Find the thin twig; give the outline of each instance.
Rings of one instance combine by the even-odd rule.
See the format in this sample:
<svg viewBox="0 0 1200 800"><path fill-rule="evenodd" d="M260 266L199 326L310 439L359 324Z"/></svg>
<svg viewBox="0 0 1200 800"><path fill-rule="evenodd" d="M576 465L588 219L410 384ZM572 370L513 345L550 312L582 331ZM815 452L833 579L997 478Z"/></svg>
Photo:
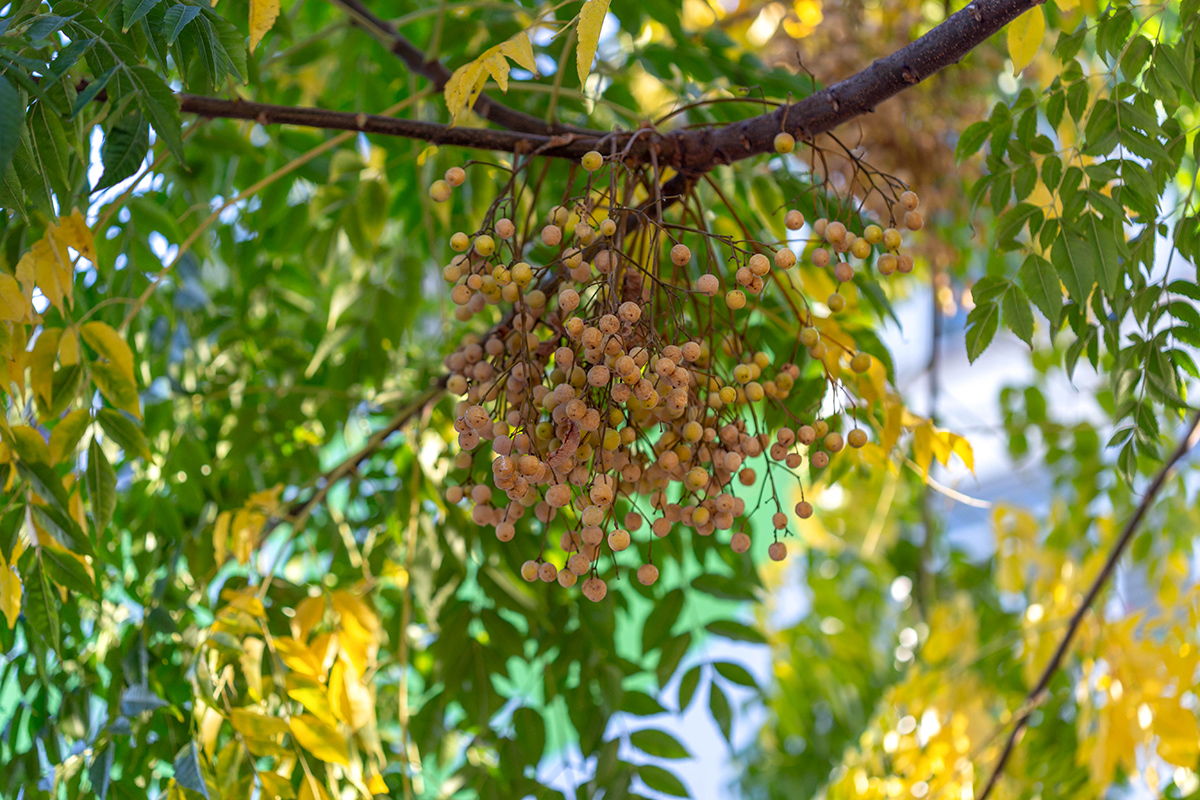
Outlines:
<svg viewBox="0 0 1200 800"><path fill-rule="evenodd" d="M1200 410L1191 419L1175 450L1164 463L1111 549L1101 570L1090 586L1080 605L1071 618L1067 629L1035 686L1030 690L1022 704L1020 713L1009 735L999 758L978 800L987 800L998 781L1033 711L1037 708L1053 677L1060 667L1085 616L1114 570L1116 565L1175 464L1195 446L1200 437Z"/></svg>

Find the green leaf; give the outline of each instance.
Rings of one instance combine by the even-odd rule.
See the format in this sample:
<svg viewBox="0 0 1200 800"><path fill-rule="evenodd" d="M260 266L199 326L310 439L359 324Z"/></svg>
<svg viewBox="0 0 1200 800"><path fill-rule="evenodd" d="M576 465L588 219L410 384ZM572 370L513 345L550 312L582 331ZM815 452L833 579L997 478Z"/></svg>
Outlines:
<svg viewBox="0 0 1200 800"><path fill-rule="evenodd" d="M23 133L25 118L25 104L21 94L4 76L0 74L0 179L3 178L18 149Z"/></svg>
<svg viewBox="0 0 1200 800"><path fill-rule="evenodd" d="M689 797L690 795L684 784L671 772L661 767L650 764L638 766L638 775L649 788L667 795L678 797Z"/></svg>
<svg viewBox="0 0 1200 800"><path fill-rule="evenodd" d="M1095 253L1090 243L1082 237L1065 231L1054 243L1051 249L1051 259L1070 297L1082 305L1090 295L1095 282Z"/></svg>
<svg viewBox="0 0 1200 800"><path fill-rule="evenodd" d="M117 501L115 472L105 456L99 443L94 437L88 449L88 463L86 476L89 496L91 500L94 523L97 537L106 529L113 516Z"/></svg>
<svg viewBox="0 0 1200 800"><path fill-rule="evenodd" d="M700 666L694 666L686 672L681 680L678 691L678 708L681 713L687 708L691 701L699 682L700 674Z"/></svg>
<svg viewBox="0 0 1200 800"><path fill-rule="evenodd" d="M731 662L715 662L713 665L721 676L735 684L757 690L759 687L755 679L744 667L739 664Z"/></svg>
<svg viewBox="0 0 1200 800"><path fill-rule="evenodd" d="M42 563L47 572L48 576L53 583L66 588L72 592L84 592L91 596L95 596L95 582L82 563L71 554L53 547L45 546L41 548Z"/></svg>
<svg viewBox="0 0 1200 800"><path fill-rule="evenodd" d="M980 303L968 314L966 337L967 354L970 361L974 362L979 356L990 344L998 328L1000 315L998 306L994 302Z"/></svg>
<svg viewBox="0 0 1200 800"><path fill-rule="evenodd" d="M992 131L993 123L989 120L972 123L962 133L956 146L956 162L959 163L978 152Z"/></svg>
<svg viewBox="0 0 1200 800"><path fill-rule="evenodd" d="M642 729L631 734L630 741L632 745L648 755L669 759L691 758L691 754L684 745L668 733L655 729Z"/></svg>
<svg viewBox="0 0 1200 800"><path fill-rule="evenodd" d="M149 67L137 66L128 70L128 74L138 93L138 103L158 135L163 138L173 156L182 162L184 159L178 101L168 85Z"/></svg>
<svg viewBox="0 0 1200 800"><path fill-rule="evenodd" d="M55 653L61 653L61 642L60 627L57 601L40 559L34 562L34 568L24 576L24 606L23 610L27 623L34 633Z"/></svg>
<svg viewBox="0 0 1200 800"><path fill-rule="evenodd" d="M713 573L706 573L694 579L691 584L692 588L699 592L723 599L734 600L754 600L756 596L752 587L745 582L726 576Z"/></svg>
<svg viewBox="0 0 1200 800"><path fill-rule="evenodd" d="M1029 299L1017 284L1010 284L1009 290L1004 293L1002 300L1003 316L1006 324L1013 333L1032 347L1032 339L1034 323Z"/></svg>
<svg viewBox="0 0 1200 800"><path fill-rule="evenodd" d="M1057 330L1062 312L1062 287L1058 276L1050 262L1035 254L1030 254L1023 262L1018 273L1025 292L1050 323L1052 330Z"/></svg>
<svg viewBox="0 0 1200 800"><path fill-rule="evenodd" d="M94 548L78 524L66 513L52 506L45 506L35 505L30 507L30 512L35 521L63 547L71 552L83 555L95 555Z"/></svg>
<svg viewBox="0 0 1200 800"><path fill-rule="evenodd" d="M149 460L151 455L145 435L135 422L118 410L106 408L102 408L97 413L97 419L105 433L113 439L126 453Z"/></svg>
<svg viewBox="0 0 1200 800"><path fill-rule="evenodd" d="M92 791L99 800L106 800L107 793L110 785L111 772L115 757L115 746L110 742L104 749L96 754L88 770L88 774L91 784Z"/></svg>
<svg viewBox="0 0 1200 800"><path fill-rule="evenodd" d="M535 765L540 761L545 749L546 739L545 723L541 715L531 708L523 707L516 710L513 715L513 723L518 746L527 759L527 763Z"/></svg>
<svg viewBox="0 0 1200 800"><path fill-rule="evenodd" d="M123 0L122 4L123 16L122 32L127 32L139 20L146 16L161 0Z"/></svg>
<svg viewBox="0 0 1200 800"><path fill-rule="evenodd" d="M166 10L162 24L162 29L165 33L168 46L173 45L183 31L201 12L201 8L197 6L178 4Z"/></svg>
<svg viewBox="0 0 1200 800"><path fill-rule="evenodd" d="M710 682L709 686L710 694L709 701L710 713L720 728L726 740L732 743L732 712L728 700L720 686L715 682Z"/></svg>
<svg viewBox="0 0 1200 800"><path fill-rule="evenodd" d="M114 185L134 175L142 165L150 146L148 124L141 113L137 113L124 120L107 132L102 149L102 161L104 170L99 181L92 191L98 191Z"/></svg>
<svg viewBox="0 0 1200 800"><path fill-rule="evenodd" d="M90 363L91 374L93 381L104 396L116 407L134 414L139 411L139 396L136 384L130 381L127 375L120 367L114 364L98 361Z"/></svg>
<svg viewBox="0 0 1200 800"><path fill-rule="evenodd" d="M208 800L209 798L208 788L201 771L201 767L198 750L195 743L189 743L182 748L176 756L173 763L175 780L181 787L198 793Z"/></svg>
<svg viewBox="0 0 1200 800"><path fill-rule="evenodd" d="M90 82L76 97L69 117L73 119L97 97L100 92L104 90L110 80L120 67L114 66Z"/></svg>
<svg viewBox="0 0 1200 800"><path fill-rule="evenodd" d="M1110 297L1115 296L1121 284L1121 268L1119 262L1118 242L1112 225L1100 219L1094 214L1088 214L1088 223L1090 236L1088 238L1097 268L1097 277L1103 291Z"/></svg>
<svg viewBox="0 0 1200 800"><path fill-rule="evenodd" d="M666 710L655 698L644 692L636 691L629 691L624 694L620 704L620 710L638 716L649 716L665 712Z"/></svg>
<svg viewBox="0 0 1200 800"><path fill-rule="evenodd" d="M669 638L671 629L674 625L684 605L684 596L682 590L675 589L670 592L660 601L655 604L643 627L642 634L642 649L644 653L650 652L658 647Z"/></svg>
<svg viewBox="0 0 1200 800"><path fill-rule="evenodd" d="M744 641L762 644L766 642L765 636L758 630L741 623L730 620L715 620L707 625L706 629L709 633L733 640Z"/></svg>

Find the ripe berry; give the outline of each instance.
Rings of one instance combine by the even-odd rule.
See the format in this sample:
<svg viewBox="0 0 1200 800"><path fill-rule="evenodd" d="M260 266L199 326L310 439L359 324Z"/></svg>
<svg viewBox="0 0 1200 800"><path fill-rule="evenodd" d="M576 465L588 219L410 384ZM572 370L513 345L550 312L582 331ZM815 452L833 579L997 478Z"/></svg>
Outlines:
<svg viewBox="0 0 1200 800"><path fill-rule="evenodd" d="M829 432L824 438L823 442L825 449L832 453L836 453L843 449L844 445L843 437L837 432Z"/></svg>
<svg viewBox="0 0 1200 800"><path fill-rule="evenodd" d="M900 247L902 239L900 232L894 228L887 228L884 232L882 241L885 247L890 250L895 250Z"/></svg>
<svg viewBox="0 0 1200 800"><path fill-rule="evenodd" d="M897 270L901 273L911 273L915 265L913 257L906 253L898 255L898 263Z"/></svg>
<svg viewBox="0 0 1200 800"><path fill-rule="evenodd" d="M450 184L444 180L436 180L431 186L429 192L431 198L436 202L441 203L450 199L452 191Z"/></svg>
<svg viewBox="0 0 1200 800"><path fill-rule="evenodd" d="M599 228L601 235L608 237L615 235L617 228L616 222L611 219L605 219L600 223Z"/></svg>
<svg viewBox="0 0 1200 800"><path fill-rule="evenodd" d="M844 224L838 221L829 222L824 233L824 238L832 244L836 244L842 242L846 235L846 229Z"/></svg>
<svg viewBox="0 0 1200 800"><path fill-rule="evenodd" d="M923 215L918 211L913 211L909 211L905 214L904 221L905 227L913 231L921 230L924 225Z"/></svg>
<svg viewBox="0 0 1200 800"><path fill-rule="evenodd" d="M850 253L855 257L859 259L866 259L870 254L871 250L871 246L865 237L856 237L852 242L850 248Z"/></svg>
<svg viewBox="0 0 1200 800"><path fill-rule="evenodd" d="M828 266L830 262L830 255L829 251L823 248L816 248L811 255L811 260L814 266L821 268Z"/></svg>
<svg viewBox="0 0 1200 800"><path fill-rule="evenodd" d="M810 461L813 467L821 469L827 466L829 461L829 455L823 451L818 451L812 454Z"/></svg>
<svg viewBox="0 0 1200 800"><path fill-rule="evenodd" d="M891 253L884 253L877 259L877 268L880 274L886 276L893 274L897 270L899 262L897 257Z"/></svg>
<svg viewBox="0 0 1200 800"><path fill-rule="evenodd" d="M883 231L880 226L872 224L866 227L864 230L863 236L870 245L876 245L882 242L883 238Z"/></svg>
<svg viewBox="0 0 1200 800"><path fill-rule="evenodd" d="M539 566L537 562L533 560L528 560L522 564L521 571L521 576L525 581L530 582L537 580L539 571Z"/></svg>
<svg viewBox="0 0 1200 800"><path fill-rule="evenodd" d="M572 588L578 579L578 577L574 572L567 570L560 570L557 575L557 582L564 588Z"/></svg>
<svg viewBox="0 0 1200 800"><path fill-rule="evenodd" d="M795 511L798 517L802 519L807 519L811 517L813 513L813 507L809 502L802 500L795 505Z"/></svg>
<svg viewBox="0 0 1200 800"><path fill-rule="evenodd" d="M470 244L470 240L466 233L460 231L452 235L450 239L450 245L453 250L460 253L466 251Z"/></svg>
<svg viewBox="0 0 1200 800"><path fill-rule="evenodd" d="M852 280L854 272L853 267L847 262L839 262L834 269L834 276L837 281L843 283Z"/></svg>
<svg viewBox="0 0 1200 800"><path fill-rule="evenodd" d="M549 223L561 228L566 225L570 215L569 211L564 206L556 206L551 208L548 217Z"/></svg>
<svg viewBox="0 0 1200 800"><path fill-rule="evenodd" d="M726 296L726 302L728 307L733 310L738 310L744 307L746 303L746 295L740 290L730 290Z"/></svg>
<svg viewBox="0 0 1200 800"><path fill-rule="evenodd" d="M677 266L683 266L690 262L691 256L691 251L685 244L677 244L672 247L670 254L671 262Z"/></svg>
<svg viewBox="0 0 1200 800"><path fill-rule="evenodd" d="M495 240L490 236L485 234L478 237L475 242L474 249L480 256L487 257L491 256L495 251Z"/></svg>
<svg viewBox="0 0 1200 800"><path fill-rule="evenodd" d="M615 529L608 535L607 540L610 548L615 552L623 551L629 547L631 540L630 534L626 530L620 529Z"/></svg>
<svg viewBox="0 0 1200 800"><path fill-rule="evenodd" d="M771 544L768 549L769 556L773 561L780 562L786 559L787 555L787 550L786 545L782 542L776 541Z"/></svg>
<svg viewBox="0 0 1200 800"><path fill-rule="evenodd" d="M603 157L601 153L593 150L588 152L582 157L581 162L583 168L589 172L594 172L602 166L603 162Z"/></svg>
<svg viewBox="0 0 1200 800"><path fill-rule="evenodd" d="M544 227L541 232L541 240L547 246L553 247L558 245L562 240L562 230L559 226L551 224Z"/></svg>
<svg viewBox="0 0 1200 800"><path fill-rule="evenodd" d="M748 551L751 545L751 538L743 532L737 532L731 537L730 546L733 551L740 554Z"/></svg>
<svg viewBox="0 0 1200 800"><path fill-rule="evenodd" d="M639 582L645 586L653 585L657 580L659 576L659 571L657 567L652 564L644 564L637 570L637 578Z"/></svg>
<svg viewBox="0 0 1200 800"><path fill-rule="evenodd" d="M540 565L538 569L538 577L544 582L553 582L557 576L558 571L554 564L547 562Z"/></svg>
<svg viewBox="0 0 1200 800"><path fill-rule="evenodd" d="M593 577L583 582L581 591L586 598L594 602L600 602L606 596L607 590L606 582L599 578Z"/></svg>
<svg viewBox="0 0 1200 800"><path fill-rule="evenodd" d="M450 186L455 187L462 185L465 180L466 174L464 170L460 167L455 166L448 169L444 175L445 180Z"/></svg>
<svg viewBox="0 0 1200 800"><path fill-rule="evenodd" d="M815 220L812 226L813 232L816 237L821 238L825 236L826 230L829 223L827 218L822 217Z"/></svg>
<svg viewBox="0 0 1200 800"><path fill-rule="evenodd" d="M820 341L820 332L814 327L804 327L800 333L800 342L806 347L812 347Z"/></svg>
<svg viewBox="0 0 1200 800"><path fill-rule="evenodd" d="M792 267L796 263L797 258L794 252L789 248L785 247L776 252L775 257L776 266L785 269Z"/></svg>
<svg viewBox="0 0 1200 800"><path fill-rule="evenodd" d="M919 205L919 197L914 191L906 191L901 194L899 199L901 204L907 211L915 211Z"/></svg>
<svg viewBox="0 0 1200 800"><path fill-rule="evenodd" d="M709 297L713 297L718 293L720 286L719 278L712 274L705 274L700 276L696 284L697 290Z"/></svg>
<svg viewBox="0 0 1200 800"><path fill-rule="evenodd" d="M803 226L805 218L802 212L793 209L788 211L785 217L785 227L789 230L798 230Z"/></svg>
<svg viewBox="0 0 1200 800"><path fill-rule="evenodd" d="M847 439L849 445L854 448L860 448L866 444L867 440L867 435L865 431L861 429L856 428L849 432Z"/></svg>
<svg viewBox="0 0 1200 800"><path fill-rule="evenodd" d="M785 132L781 132L774 137L774 148L777 153L782 154L791 153L795 148L795 138L790 134Z"/></svg>
<svg viewBox="0 0 1200 800"><path fill-rule="evenodd" d="M871 363L871 359L868 354L860 352L855 355L851 360L850 365L852 370L857 373L865 373L870 367Z"/></svg>

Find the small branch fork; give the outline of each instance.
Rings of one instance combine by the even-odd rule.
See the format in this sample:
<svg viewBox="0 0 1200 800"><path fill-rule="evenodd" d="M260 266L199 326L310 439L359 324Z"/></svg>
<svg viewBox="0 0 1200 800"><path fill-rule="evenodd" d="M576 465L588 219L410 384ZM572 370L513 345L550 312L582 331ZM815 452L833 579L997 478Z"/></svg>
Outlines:
<svg viewBox="0 0 1200 800"><path fill-rule="evenodd" d="M735 123L644 135L645 130L608 134L547 124L481 95L475 110L487 119L505 127L507 131L451 126L372 115L283 106L179 94L180 110L210 118L248 119L265 124L285 124L397 136L477 149L577 159L590 150L610 151L613 141L628 165L649 163L653 154L660 166L696 173L773 151L774 135L787 130L799 139L810 139L871 111L881 102L958 61L1006 24L1045 0L976 0L915 41L848 78L794 103ZM329 0L346 9L406 63L441 88L451 73L439 62L429 60L388 23L375 17L359 0Z"/></svg>
<svg viewBox="0 0 1200 800"><path fill-rule="evenodd" d="M1054 653L1035 685L1029 692L1022 705L1023 711L1014 724L999 758L978 800L988 800L1033 712L1038 706L1052 679L1059 669L1085 616L1101 592L1154 500L1170 475L1173 468L1200 440L1200 410L1191 418L1176 448L1165 462L1148 488L1111 549L1101 570L1092 583L1070 622Z"/></svg>

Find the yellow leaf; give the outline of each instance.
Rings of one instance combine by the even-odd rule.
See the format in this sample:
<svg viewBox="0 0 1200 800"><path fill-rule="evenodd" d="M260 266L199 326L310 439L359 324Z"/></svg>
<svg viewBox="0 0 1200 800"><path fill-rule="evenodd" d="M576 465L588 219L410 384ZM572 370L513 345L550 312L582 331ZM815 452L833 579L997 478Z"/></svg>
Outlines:
<svg viewBox="0 0 1200 800"><path fill-rule="evenodd" d="M500 52L528 71L537 74L537 68L531 42L527 33L522 31L500 45Z"/></svg>
<svg viewBox="0 0 1200 800"><path fill-rule="evenodd" d="M376 771L372 771L367 782L367 789L374 795L387 795L389 790L382 776Z"/></svg>
<svg viewBox="0 0 1200 800"><path fill-rule="evenodd" d="M13 438L11 445L18 458L23 461L51 465L49 447L40 433L29 426L21 425L11 427L11 434Z"/></svg>
<svg viewBox="0 0 1200 800"><path fill-rule="evenodd" d="M922 478L928 478L928 471L933 459L934 451L933 443L936 437L932 423L927 421L914 429L913 452L913 459L922 473Z"/></svg>
<svg viewBox="0 0 1200 800"><path fill-rule="evenodd" d="M470 111L486 83L487 76L481 64L477 60L468 64L458 68L447 82L444 90L444 94L448 110L451 116L452 124L456 124L461 114L466 110Z"/></svg>
<svg viewBox="0 0 1200 800"><path fill-rule="evenodd" d="M332 727L310 714L292 716L290 723L291 731L300 745L325 763L335 763L349 767L349 754L347 745L343 737Z"/></svg>
<svg viewBox="0 0 1200 800"><path fill-rule="evenodd" d="M295 791L289 780L277 774L268 772L258 772L257 776L262 787L262 796L268 800L289 800L296 797Z"/></svg>
<svg viewBox="0 0 1200 800"><path fill-rule="evenodd" d="M220 513L217 518L215 523L213 535L214 560L215 564L219 565L223 564L228 554L227 542L232 516L231 512L226 511Z"/></svg>
<svg viewBox="0 0 1200 800"><path fill-rule="evenodd" d="M597 48L603 22L610 4L610 0L586 0L580 12L577 34L577 69L581 85L585 83L590 72Z"/></svg>
<svg viewBox="0 0 1200 800"><path fill-rule="evenodd" d="M302 779L299 800L330 800L329 796L324 787L316 781L315 777L306 774Z"/></svg>
<svg viewBox="0 0 1200 800"><path fill-rule="evenodd" d="M257 45L273 25L280 11L280 5L279 0L250 0L249 31L249 49L252 54Z"/></svg>
<svg viewBox="0 0 1200 800"><path fill-rule="evenodd" d="M73 307L73 275L74 271L66 246L56 240L52 228L21 258L18 267L18 274L31 275L33 280L53 306L61 312L63 308L63 301L66 297L69 306ZM31 287L26 285L26 295L31 295Z"/></svg>
<svg viewBox="0 0 1200 800"><path fill-rule="evenodd" d="M1034 6L1032 9L1010 23L1007 30L1007 41L1009 53L1014 66L1014 75L1018 74L1030 64L1042 44L1045 31L1045 18L1041 6Z"/></svg>
<svg viewBox="0 0 1200 800"><path fill-rule="evenodd" d="M240 564L244 565L248 563L259 538L262 529L266 522L266 518L263 514L245 509L240 509L233 515L231 552Z"/></svg>
<svg viewBox="0 0 1200 800"><path fill-rule="evenodd" d="M230 720L236 730L245 738L257 740L271 740L277 736L287 734L290 730L287 722L279 718L267 715L254 708L232 708L230 716Z"/></svg>
<svg viewBox="0 0 1200 800"><path fill-rule="evenodd" d="M314 626L321 620L324 615L326 604L326 599L324 595L319 595L315 597L307 597L296 605L291 623L292 630L295 638L301 641L305 641Z"/></svg>
<svg viewBox="0 0 1200 800"><path fill-rule="evenodd" d="M21 601L23 593L22 582L14 564L9 565L0 552L0 609L3 613L10 629L14 628L21 609Z"/></svg>
<svg viewBox="0 0 1200 800"><path fill-rule="evenodd" d="M79 345L79 339L77 327L73 325L65 329L59 343L59 360L63 367L71 366L79 362L80 358Z"/></svg>
<svg viewBox="0 0 1200 800"><path fill-rule="evenodd" d="M93 235L79 210L75 208L69 216L59 218L58 224L54 230L55 236L61 243L74 249L84 258L95 264L97 260Z"/></svg>
<svg viewBox="0 0 1200 800"><path fill-rule="evenodd" d="M322 660L313 649L298 641L289 637L276 637L273 641L275 651L286 666L299 673L319 680L324 677L324 669Z"/></svg>
<svg viewBox="0 0 1200 800"><path fill-rule="evenodd" d="M881 437L880 445L885 451L890 452L897 442L902 429L902 419L903 405L894 395L887 395L884 400L885 420L884 427Z"/></svg>
<svg viewBox="0 0 1200 800"><path fill-rule="evenodd" d="M317 681L294 673L289 673L286 677L286 687L287 695L302 704L306 710L330 726L336 725L338 721L338 716L331 705L326 687Z"/></svg>
<svg viewBox="0 0 1200 800"><path fill-rule="evenodd" d="M27 317L29 306L16 279L5 273L0 273L0 321L6 321L23 322Z"/></svg>
<svg viewBox="0 0 1200 800"><path fill-rule="evenodd" d="M963 437L953 433L947 432L947 435L950 445L951 452L959 456L968 470L974 474L973 450L969 442Z"/></svg>
<svg viewBox="0 0 1200 800"><path fill-rule="evenodd" d="M127 343L114 329L102 322L88 322L82 326L81 333L85 342L103 358L113 365L130 383L136 385L133 354Z"/></svg>
<svg viewBox="0 0 1200 800"><path fill-rule="evenodd" d="M56 361L61 330L56 328L45 328L36 340L30 361L30 378L35 397L41 403L44 412L51 405L54 374L54 366Z"/></svg>

